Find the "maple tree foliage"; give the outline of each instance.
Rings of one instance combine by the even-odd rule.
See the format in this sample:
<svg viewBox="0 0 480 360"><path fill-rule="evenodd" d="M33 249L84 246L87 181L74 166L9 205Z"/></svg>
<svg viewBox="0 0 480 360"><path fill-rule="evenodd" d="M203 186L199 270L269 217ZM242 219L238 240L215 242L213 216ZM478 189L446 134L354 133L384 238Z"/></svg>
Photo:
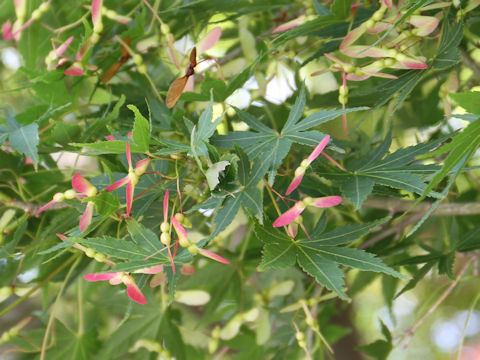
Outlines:
<svg viewBox="0 0 480 360"><path fill-rule="evenodd" d="M474 289L480 243L477 151L480 139L480 57L480 1L459 1L245 0L151 1L75 1L7 0L0 5L2 69L0 133L0 351L18 359L254 359L387 358L410 344L411 354L423 346L441 359L446 345L425 340L427 329L446 304L460 311L469 310L462 336L454 339L458 358L467 358L477 342L465 329L478 304ZM407 295L424 305L406 323L394 310ZM370 290L376 294L373 307L363 299ZM383 316L377 308L387 308L390 316ZM356 315L369 313L368 323Z"/></svg>

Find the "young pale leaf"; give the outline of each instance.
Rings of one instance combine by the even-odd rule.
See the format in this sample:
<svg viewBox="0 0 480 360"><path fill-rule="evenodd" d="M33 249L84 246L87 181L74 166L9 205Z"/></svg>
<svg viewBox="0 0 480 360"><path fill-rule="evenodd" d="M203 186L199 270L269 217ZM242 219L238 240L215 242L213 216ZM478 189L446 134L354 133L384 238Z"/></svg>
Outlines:
<svg viewBox="0 0 480 360"><path fill-rule="evenodd" d="M219 183L219 177L220 173L224 171L227 166L230 165L230 161L222 161L212 164L212 165L206 172L206 176L207 180L210 190L213 190Z"/></svg>
<svg viewBox="0 0 480 360"><path fill-rule="evenodd" d="M149 122L140 112L136 106L132 105L127 105L127 107L133 112L135 117L133 130L132 133L132 139L136 147L135 151L143 153L148 152L149 148L150 140L150 126Z"/></svg>

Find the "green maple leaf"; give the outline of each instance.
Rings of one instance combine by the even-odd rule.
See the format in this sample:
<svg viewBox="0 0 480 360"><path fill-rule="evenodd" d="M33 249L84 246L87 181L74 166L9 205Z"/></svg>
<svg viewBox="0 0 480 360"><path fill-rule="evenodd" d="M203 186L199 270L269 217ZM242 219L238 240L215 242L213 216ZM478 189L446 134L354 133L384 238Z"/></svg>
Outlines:
<svg viewBox="0 0 480 360"><path fill-rule="evenodd" d="M300 92L290 112L285 124L280 132L275 131L262 123L252 115L237 108L236 110L239 116L253 131L240 131L232 132L226 135L219 135L212 138L212 143L217 146L231 148L236 144L244 148L250 159L252 160L259 156L267 163L266 173L269 169L274 172L288 153L293 143L297 143L309 146L316 146L326 135L316 130L310 130L311 128L332 120L345 113L368 109L363 107L341 110L323 110L313 114L301 120L306 100L305 86L302 85Z"/></svg>
<svg viewBox="0 0 480 360"><path fill-rule="evenodd" d="M380 272L396 277L404 278L404 276L384 264L372 254L358 249L339 246L353 241L361 237L380 224L389 219L384 218L371 223L344 226L327 233L320 234L311 239L304 239L296 240L288 236L280 230L273 228L270 222L266 221L263 227L256 221L254 229L257 238L264 243L262 262L259 266L260 270L285 268L293 266L298 263L303 270L312 276L321 284L337 294L342 299L348 298L344 291L343 271L338 267L341 265L362 270Z"/></svg>
<svg viewBox="0 0 480 360"><path fill-rule="evenodd" d="M336 170L328 170L320 169L315 173L339 183L345 197L349 199L357 210L360 208L364 200L372 193L374 185L380 185L415 193L421 195L427 188L424 177L432 174L439 169L434 165L410 164L415 160L418 155L425 153L437 146L442 140L434 141L400 149L391 154L387 155L388 150L391 144L391 138L390 133L381 144L371 153L369 157L355 163L347 167L347 172ZM431 196L437 197L440 195L432 191Z"/></svg>

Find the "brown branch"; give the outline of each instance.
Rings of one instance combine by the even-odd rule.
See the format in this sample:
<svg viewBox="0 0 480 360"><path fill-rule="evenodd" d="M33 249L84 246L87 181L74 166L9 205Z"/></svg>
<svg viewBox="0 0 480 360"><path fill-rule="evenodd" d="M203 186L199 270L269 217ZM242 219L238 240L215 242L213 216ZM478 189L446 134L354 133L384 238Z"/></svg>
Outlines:
<svg viewBox="0 0 480 360"><path fill-rule="evenodd" d="M393 214L399 212L404 212L408 210L412 213L426 213L433 204L430 202L423 202L410 209L414 205L414 201L410 201L393 198L370 198L364 201L363 206L371 208L387 210ZM449 203L441 204L432 212L431 216L443 216L466 215L476 215L480 214L480 202L468 202L464 203Z"/></svg>

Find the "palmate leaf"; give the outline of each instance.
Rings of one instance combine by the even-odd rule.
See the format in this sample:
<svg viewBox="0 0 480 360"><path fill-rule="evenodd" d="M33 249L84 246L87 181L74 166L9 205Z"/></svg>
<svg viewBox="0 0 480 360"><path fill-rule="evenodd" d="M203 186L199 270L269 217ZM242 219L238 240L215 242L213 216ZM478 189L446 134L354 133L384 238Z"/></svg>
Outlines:
<svg viewBox="0 0 480 360"><path fill-rule="evenodd" d="M340 247L335 245L348 243L361 237L380 224L384 222L389 218L384 218L372 223L346 226L321 235L311 240L305 239L295 240L279 230L272 227L271 223L266 221L263 227L256 221L254 229L257 238L264 244L262 261L259 267L260 271L272 268L284 268L293 266L297 261L303 270L312 276L320 283L343 299L348 299L343 289L344 285L343 274L338 265L342 265L368 271L381 272L395 277L404 278L402 275L384 264L372 254L354 248Z"/></svg>
<svg viewBox="0 0 480 360"><path fill-rule="evenodd" d="M140 260L151 254L147 251L134 243L127 241L107 236L102 238L86 238L88 239L72 238L70 239L71 241L78 242L83 245L91 248L103 254L108 255L119 259L136 260Z"/></svg>
<svg viewBox="0 0 480 360"><path fill-rule="evenodd" d="M311 146L316 146L326 135L316 130L309 130L314 127L334 119L343 114L356 111L369 109L364 107L341 110L323 110L313 114L300 121L306 101L306 93L304 84L303 84L283 128L279 133L263 124L252 115L239 109L236 109L238 115L253 131L232 132L226 135L219 135L212 138L212 144L222 147L229 148L233 148L235 144L244 148L249 158L252 160L260 156L267 164L266 172L269 170L275 172L290 150L291 146L294 142L304 145Z"/></svg>
<svg viewBox="0 0 480 360"><path fill-rule="evenodd" d="M231 223L242 206L247 214L251 213L259 218L261 223L263 220L263 201L260 190L255 187L262 179L268 169L269 161L267 157L267 160L258 158L252 163L248 179L243 190L225 200L223 207L217 212L213 220L215 228L209 239L211 239L217 235Z"/></svg>
<svg viewBox="0 0 480 360"><path fill-rule="evenodd" d="M414 164L408 165L416 160L417 155L426 153L436 147L444 138L398 150L390 155L385 156L391 144L391 138L390 133L385 139L372 153L369 157L356 162L347 167L347 172L342 172L338 170L333 170L327 171L320 168L316 173L339 183L345 197L354 205L355 209L359 209L364 201L372 192L375 184L403 190L421 195L427 187L426 183L422 177L433 174L438 167L430 165ZM439 198L439 194L433 192L429 195Z"/></svg>
<svg viewBox="0 0 480 360"><path fill-rule="evenodd" d="M252 214L260 219L260 222L263 222L263 199L260 190L256 188L257 184L260 182L267 171L270 163L267 156L267 159L258 158L252 163L248 173L248 178L242 190L227 198L224 202L223 206L216 214L213 220L215 227L215 229L208 239L212 239L216 236L231 223L242 206L246 214ZM243 172L247 171L247 167L251 165L247 163L240 167L244 167ZM212 200L212 204L217 204L216 201ZM204 208L203 205L199 208Z"/></svg>

